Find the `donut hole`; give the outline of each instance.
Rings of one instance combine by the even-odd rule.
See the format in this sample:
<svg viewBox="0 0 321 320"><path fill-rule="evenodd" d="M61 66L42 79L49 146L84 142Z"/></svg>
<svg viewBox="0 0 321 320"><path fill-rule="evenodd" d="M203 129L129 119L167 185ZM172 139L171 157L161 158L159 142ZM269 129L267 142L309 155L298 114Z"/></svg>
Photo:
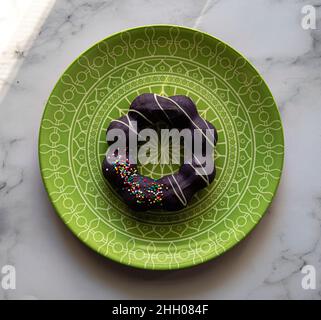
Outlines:
<svg viewBox="0 0 321 320"><path fill-rule="evenodd" d="M172 138L171 133L173 128L167 123L163 121L159 121L152 125L147 129L152 129L155 133L155 135L148 137L146 141L138 141L138 165L137 167L140 174L156 179L158 179L165 175L176 173L184 162L184 140L182 136L179 140ZM146 155L146 159L142 159L142 155Z"/></svg>

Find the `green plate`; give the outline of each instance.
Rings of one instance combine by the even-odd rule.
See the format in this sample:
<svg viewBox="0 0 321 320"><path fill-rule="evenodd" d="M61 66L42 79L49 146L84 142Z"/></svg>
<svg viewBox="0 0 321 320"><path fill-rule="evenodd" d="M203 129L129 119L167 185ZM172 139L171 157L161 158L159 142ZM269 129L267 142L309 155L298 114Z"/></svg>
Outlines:
<svg viewBox="0 0 321 320"><path fill-rule="evenodd" d="M48 100L41 123L39 142L39 154L42 177L49 196L58 214L77 237L94 250L111 259L124 264L144 269L179 269L199 264L220 255L244 238L262 218L276 191L282 170L284 154L284 144L281 120L276 104L265 82L256 70L242 55L220 40L200 31L177 26L158 25L134 28L112 35L96 44L78 57L68 68L59 79ZM170 95L179 94L189 96L196 104L202 117L212 122L218 130L219 139L216 150L216 160L217 174L215 180L209 187L198 192L186 209L176 212L132 212L107 183L101 172L101 163L107 148L105 133L110 121L126 113L130 103L136 96L146 92ZM143 173L157 178L178 168L157 165L141 168Z"/></svg>

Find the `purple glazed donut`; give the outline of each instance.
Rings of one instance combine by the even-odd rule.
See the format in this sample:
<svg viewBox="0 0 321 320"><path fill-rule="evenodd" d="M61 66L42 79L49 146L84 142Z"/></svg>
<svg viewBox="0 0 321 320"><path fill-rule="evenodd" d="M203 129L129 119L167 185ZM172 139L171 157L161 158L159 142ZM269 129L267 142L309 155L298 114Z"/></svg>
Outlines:
<svg viewBox="0 0 321 320"><path fill-rule="evenodd" d="M190 98L182 95L167 97L146 93L135 98L131 104L127 114L111 122L107 130L107 134L112 129L119 129L123 131L126 137L126 147L122 152L117 150L111 162L107 154L102 164L102 170L105 177L120 195L125 203L132 209L138 211L143 211L155 209L161 209L169 211L176 211L184 208L195 193L210 184L214 179L216 173L213 156L213 149L218 139L217 132L213 125L199 116L196 106ZM131 150L128 143L130 134L137 135L143 129L155 126L158 122L164 122L171 128L175 128L179 130L188 129L193 133L196 128L200 136L202 149L194 147L195 137L192 133L192 157L187 163L182 164L177 173L164 176L157 180L139 174L136 162L131 161L132 157ZM206 156L204 152L207 143L211 150L211 156ZM212 168L211 172L206 172L204 165L212 162ZM199 160L202 155L205 160L201 165ZM134 121L138 126L132 130ZM210 139L207 132L211 132Z"/></svg>

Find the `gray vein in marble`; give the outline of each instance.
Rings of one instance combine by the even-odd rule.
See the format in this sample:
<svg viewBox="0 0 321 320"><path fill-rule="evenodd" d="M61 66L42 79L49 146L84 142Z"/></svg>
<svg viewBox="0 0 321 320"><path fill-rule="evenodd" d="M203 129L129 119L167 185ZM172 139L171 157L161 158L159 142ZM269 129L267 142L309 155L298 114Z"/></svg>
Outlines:
<svg viewBox="0 0 321 320"><path fill-rule="evenodd" d="M115 0L107 1L90 1L92 2L85 1L81 2L80 0L76 2L68 0L64 6L63 10L54 11L48 22L39 32L37 42L33 48L36 49L53 40L58 40L58 45L56 49L60 48L64 42L66 38L66 33L69 33L71 35L75 35L82 30L85 24L88 19L94 19L95 15L105 8L117 3Z"/></svg>
<svg viewBox="0 0 321 320"><path fill-rule="evenodd" d="M57 0L30 49L26 50L17 43L11 55L18 61L16 78L4 80L8 89L0 108L0 266L10 262L18 268L17 291L5 292L0 289L0 297L7 298L35 297L46 298L97 298L112 299L134 297L145 298L152 297L156 298L177 297L219 299L225 298L320 299L321 281L321 175L320 163L321 127L321 1L275 0L260 1L252 0L204 1L178 0L165 7L163 1L122 1L71 1ZM40 119L46 100L59 76L66 66L86 48L111 33L135 26L153 23L170 23L199 28L224 40L246 55L263 75L271 89L280 108L285 133L286 155L284 170L277 197L266 216L255 230L255 234L230 252L214 262L189 271L152 275L143 272L129 271L97 257L70 235L68 230L55 215L43 188L39 172L37 156L37 138ZM317 30L304 30L300 27L301 7L306 4L314 4L317 10ZM304 290L300 287L302 278L301 269L306 264L314 265L317 272L317 290Z"/></svg>
<svg viewBox="0 0 321 320"><path fill-rule="evenodd" d="M293 299L297 298L292 295L289 285L290 280L295 276L302 278L303 276L301 272L302 268L306 265L311 264L315 266L315 261L320 265L316 266L320 268L321 256L321 233L319 233L316 239L311 244L307 250L295 253L292 249L289 248L281 250L279 257L272 262L272 269L268 276L265 278L260 286L250 292L249 296L255 297L255 293L258 288L266 286L280 286L284 289L285 297L280 297L280 298ZM311 212L309 216L316 222L321 230L321 198L317 199L318 204L317 208ZM321 298L321 290L316 290L312 292L312 298L317 299ZM284 244L283 235L280 235L280 241L283 246ZM319 287L321 284L321 279L317 279Z"/></svg>
<svg viewBox="0 0 321 320"><path fill-rule="evenodd" d="M203 7L202 7L200 12L193 25L193 28L198 28L200 26L201 22L201 21L206 14L212 9L215 4L219 2L219 0L206 0Z"/></svg>

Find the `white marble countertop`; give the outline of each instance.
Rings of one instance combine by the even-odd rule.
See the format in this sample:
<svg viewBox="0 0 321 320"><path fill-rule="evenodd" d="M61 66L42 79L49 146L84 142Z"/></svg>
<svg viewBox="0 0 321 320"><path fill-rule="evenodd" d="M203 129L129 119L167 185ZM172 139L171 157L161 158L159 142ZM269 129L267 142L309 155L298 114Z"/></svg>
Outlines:
<svg viewBox="0 0 321 320"><path fill-rule="evenodd" d="M30 1L28 10L20 6L22 1L0 2L7 11L2 10L0 21L0 47L0 104L0 267L10 264L16 267L16 290L5 290L0 287L0 299L28 298L47 299L63 298L136 299L156 298L237 299L321 299L321 54L321 1L278 0L215 0L205 1L181 0L171 1L135 0L109 1L62 0ZM112 33L129 27L159 23L179 24L199 28L224 40L247 56L264 76L279 105L285 133L285 165L278 193L268 213L251 234L240 245L217 259L195 268L169 272L152 272L127 268L96 255L76 239L56 215L48 199L41 180L38 164L37 143L40 120L47 99L57 79L67 66L83 51L94 43ZM301 8L308 3L316 6L316 30L304 30L301 25ZM316 290L304 290L301 285L302 275L301 270L306 263L316 269Z"/></svg>

